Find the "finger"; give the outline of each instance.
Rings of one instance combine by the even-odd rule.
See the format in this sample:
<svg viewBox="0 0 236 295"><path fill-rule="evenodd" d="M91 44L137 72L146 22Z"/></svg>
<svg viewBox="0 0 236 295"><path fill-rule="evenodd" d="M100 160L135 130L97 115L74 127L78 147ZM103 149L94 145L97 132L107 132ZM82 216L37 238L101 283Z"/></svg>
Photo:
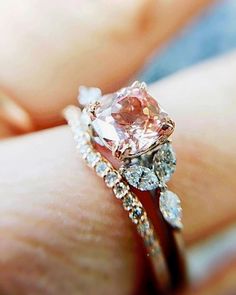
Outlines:
<svg viewBox="0 0 236 295"><path fill-rule="evenodd" d="M52 293L97 293L128 294L133 290L138 273L143 267L137 266L139 253L135 250L133 235L129 222L121 209L100 181L83 164L75 155L71 137L66 128L57 128L0 144L0 177L1 181L0 190L1 195L0 212L1 217L0 231L1 237L0 250L1 276L0 287L12 294L18 289L25 293L30 292L35 294L48 290ZM234 80L235 54L188 71L159 84L158 88L154 85L151 92L159 98L177 121L177 129L175 140L178 158L178 169L170 187L183 199L185 229L184 233L188 246L201 242L203 238L214 236L220 229L235 220L235 183L234 178L235 164L235 138L230 135L234 130L234 114L231 110L235 103L235 85ZM217 258L218 263L211 271L219 270L222 259ZM206 108L214 109L214 113L206 111ZM225 144L221 146L222 138ZM209 76L213 82L209 83Z"/></svg>
<svg viewBox="0 0 236 295"><path fill-rule="evenodd" d="M236 103L236 87L235 82L236 52L219 58L212 60L173 76L153 86L152 91L165 107L176 121L176 128L173 143L178 152L178 163L172 186L174 191L184 196L184 216L186 239L190 244L215 233L235 221L236 215L236 203L235 194L236 190L234 172L236 165L236 144L235 135L235 119L234 110Z"/></svg>
<svg viewBox="0 0 236 295"><path fill-rule="evenodd" d="M30 132L34 130L34 128L32 120L30 116L21 106L14 102L14 100L8 95L2 91L0 91L0 138L4 138L9 137L14 135L18 135L23 133Z"/></svg>
<svg viewBox="0 0 236 295"><path fill-rule="evenodd" d="M103 182L96 177L76 156L70 132L65 127L2 143L0 147L1 177L0 193L1 197L0 210L0 233L1 237L0 250L0 289L5 294L105 294L132 294L134 289L137 278L142 268L137 257L138 251L135 245L135 237L128 219L109 191L104 187Z"/></svg>
<svg viewBox="0 0 236 295"><path fill-rule="evenodd" d="M106 92L116 89L129 79L141 66L152 51L159 46L187 21L190 17L207 4L210 0L193 1L133 0L109 3L99 0L91 2L87 1L36 1L26 0L22 3L14 0L0 2L0 13L1 22L0 33L2 46L0 46L0 85L13 94L14 98L29 112L38 124L38 128L45 127L59 123L62 119L60 114L62 109L70 102L74 102L77 92L78 85L95 85L102 88Z"/></svg>

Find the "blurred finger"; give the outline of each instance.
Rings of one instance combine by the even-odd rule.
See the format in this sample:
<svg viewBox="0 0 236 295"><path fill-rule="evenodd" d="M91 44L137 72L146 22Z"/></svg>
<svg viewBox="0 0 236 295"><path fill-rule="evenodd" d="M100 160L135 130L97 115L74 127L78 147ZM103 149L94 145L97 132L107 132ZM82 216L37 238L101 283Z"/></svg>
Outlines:
<svg viewBox="0 0 236 295"><path fill-rule="evenodd" d="M10 98L7 94L2 91L0 91L0 122L1 128L0 133L0 137L6 137L18 134L25 133L32 131L34 128L32 120L28 112L27 112L18 104L14 102L12 98Z"/></svg>
<svg viewBox="0 0 236 295"><path fill-rule="evenodd" d="M154 49L158 47L195 14L211 0L189 1L144 0L110 1L97 0L93 1L50 1L26 0L22 1L10 0L0 2L0 16L1 22L0 31L2 47L0 45L0 82L5 88L12 92L17 100L33 117L39 128L55 125L62 122L61 111L68 103L75 102L78 85L96 86L101 87L105 92L114 90L126 82L140 67Z"/></svg>

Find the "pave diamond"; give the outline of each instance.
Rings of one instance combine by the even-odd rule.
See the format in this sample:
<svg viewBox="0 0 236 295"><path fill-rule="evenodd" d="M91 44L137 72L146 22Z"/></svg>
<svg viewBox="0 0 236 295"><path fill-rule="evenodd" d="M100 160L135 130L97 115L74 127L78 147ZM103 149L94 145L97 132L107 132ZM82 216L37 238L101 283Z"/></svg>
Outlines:
<svg viewBox="0 0 236 295"><path fill-rule="evenodd" d="M109 171L105 177L104 179L106 184L109 188L111 188L117 183L120 178L118 173L115 171Z"/></svg>
<svg viewBox="0 0 236 295"><path fill-rule="evenodd" d="M115 195L118 199L122 199L128 192L128 188L125 183L121 182L119 182L114 186L113 191Z"/></svg>
<svg viewBox="0 0 236 295"><path fill-rule="evenodd" d="M104 177L104 176L108 170L109 168L108 164L104 161L101 161L97 163L95 168L96 174L97 172L98 176L103 177Z"/></svg>
<svg viewBox="0 0 236 295"><path fill-rule="evenodd" d="M115 93L106 95L102 97L98 100L98 105L91 117L92 121L92 126L102 141L111 151L116 152L116 155L124 155L128 157L131 157L145 152L152 147L166 140L174 130L174 122L169 117L161 108L158 103L141 85L137 83L129 87L124 88Z"/></svg>
<svg viewBox="0 0 236 295"><path fill-rule="evenodd" d="M129 184L143 191L152 190L158 187L158 179L154 172L150 169L146 167L140 166L135 164L125 167L124 166L123 172L122 172Z"/></svg>
<svg viewBox="0 0 236 295"><path fill-rule="evenodd" d="M160 197L159 203L160 205L160 210L164 218L168 223L174 227L181 228L182 228L181 217L182 219L182 211L181 204L180 200L177 195L172 192L168 190L161 192Z"/></svg>
<svg viewBox="0 0 236 295"><path fill-rule="evenodd" d="M157 176L165 182L169 181L176 168L176 157L172 147L170 143L165 143L159 148L155 154L153 159L155 172L156 172Z"/></svg>
<svg viewBox="0 0 236 295"><path fill-rule="evenodd" d="M79 147L79 151L84 159L85 157L86 159L87 154L91 151L91 148L89 144L84 144L80 146Z"/></svg>
<svg viewBox="0 0 236 295"><path fill-rule="evenodd" d="M138 206L135 206L129 214L129 216L134 223L137 224L139 220L140 220L143 215L144 211L142 207Z"/></svg>
<svg viewBox="0 0 236 295"><path fill-rule="evenodd" d="M97 152L91 151L87 154L86 159L86 160L89 166L94 167L96 163L100 160L99 154L95 153Z"/></svg>
<svg viewBox="0 0 236 295"><path fill-rule="evenodd" d="M123 206L125 210L130 211L135 203L136 200L132 193L129 193L124 197L123 202Z"/></svg>
<svg viewBox="0 0 236 295"><path fill-rule="evenodd" d="M138 224L137 229L139 233L142 237L144 237L150 229L150 224L148 220L147 220L142 223Z"/></svg>

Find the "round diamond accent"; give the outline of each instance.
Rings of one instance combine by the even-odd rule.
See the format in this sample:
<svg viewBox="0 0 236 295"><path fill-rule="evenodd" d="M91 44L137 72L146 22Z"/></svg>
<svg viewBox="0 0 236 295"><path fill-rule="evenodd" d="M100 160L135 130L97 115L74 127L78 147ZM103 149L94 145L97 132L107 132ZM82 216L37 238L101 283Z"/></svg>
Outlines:
<svg viewBox="0 0 236 295"><path fill-rule="evenodd" d="M129 214L129 216L134 223L137 224L139 220L140 220L143 215L144 211L142 207L136 206L135 206Z"/></svg>
<svg viewBox="0 0 236 295"><path fill-rule="evenodd" d="M96 163L100 160L100 158L98 154L92 151L88 153L86 157L86 160L88 164L90 167L94 167Z"/></svg>
<svg viewBox="0 0 236 295"><path fill-rule="evenodd" d="M164 182L168 182L175 171L176 167L176 157L172 147L170 143L165 143L159 148L155 154L153 159L154 165L154 169L158 177L164 181Z"/></svg>
<svg viewBox="0 0 236 295"><path fill-rule="evenodd" d="M173 226L173 227L182 228L181 217L182 219L182 213L181 202L177 195L169 190L165 190L167 191L161 192L159 201L160 209L161 212L164 218L169 224Z"/></svg>
<svg viewBox="0 0 236 295"><path fill-rule="evenodd" d="M123 200L123 206L125 210L130 211L135 203L136 200L132 193L130 193L126 195Z"/></svg>
<svg viewBox="0 0 236 295"><path fill-rule="evenodd" d="M128 187L124 184L126 183L120 182L118 183L114 186L113 191L115 195L118 199L122 199L128 192Z"/></svg>
<svg viewBox="0 0 236 295"><path fill-rule="evenodd" d="M101 162L98 162L95 168L96 173L101 177L105 177L104 176L108 170L109 168L108 164L104 161L99 161Z"/></svg>
<svg viewBox="0 0 236 295"><path fill-rule="evenodd" d="M159 182L157 177L154 172L150 169L149 168L137 165L130 165L132 166L124 167L123 172L123 174L127 180L129 184L141 190L141 191L145 191L152 190L158 187Z"/></svg>
<svg viewBox="0 0 236 295"><path fill-rule="evenodd" d="M114 171L109 171L105 177L104 179L106 184L109 188L111 188L118 182L120 178L118 173Z"/></svg>

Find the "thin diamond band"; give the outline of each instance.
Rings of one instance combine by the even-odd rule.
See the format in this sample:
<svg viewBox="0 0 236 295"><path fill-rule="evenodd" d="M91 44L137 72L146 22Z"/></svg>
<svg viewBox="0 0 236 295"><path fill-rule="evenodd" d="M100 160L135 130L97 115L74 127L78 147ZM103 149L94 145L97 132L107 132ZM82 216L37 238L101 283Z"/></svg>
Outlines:
<svg viewBox="0 0 236 295"><path fill-rule="evenodd" d="M81 156L86 162L89 167L93 168L98 176L104 179L106 186L112 190L116 198L120 200L129 217L136 226L137 231L143 240L146 250L148 256L152 265L158 286L163 291L170 289L170 276L164 255L152 223L148 217L147 213L139 199L131 190L129 184L125 181L120 173L112 166L110 162L106 159L98 152L94 148L91 142L91 138L89 134L89 130L84 129L80 122L81 113L80 109L74 106L68 106L64 111L64 115L73 133L77 148Z"/></svg>

